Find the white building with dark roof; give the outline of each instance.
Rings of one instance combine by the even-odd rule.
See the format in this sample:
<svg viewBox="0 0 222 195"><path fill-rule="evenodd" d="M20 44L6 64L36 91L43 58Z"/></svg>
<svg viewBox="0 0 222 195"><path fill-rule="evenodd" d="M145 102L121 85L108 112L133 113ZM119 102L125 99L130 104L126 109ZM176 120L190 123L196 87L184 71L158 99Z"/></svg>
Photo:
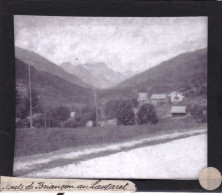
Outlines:
<svg viewBox="0 0 222 195"><path fill-rule="evenodd" d="M148 93L139 93L138 96L137 100L140 106L141 105L146 103L150 103Z"/></svg>
<svg viewBox="0 0 222 195"><path fill-rule="evenodd" d="M184 98L183 94L178 92L173 92L167 96L171 97L170 98L170 102L174 104L174 103L178 103L182 101Z"/></svg>

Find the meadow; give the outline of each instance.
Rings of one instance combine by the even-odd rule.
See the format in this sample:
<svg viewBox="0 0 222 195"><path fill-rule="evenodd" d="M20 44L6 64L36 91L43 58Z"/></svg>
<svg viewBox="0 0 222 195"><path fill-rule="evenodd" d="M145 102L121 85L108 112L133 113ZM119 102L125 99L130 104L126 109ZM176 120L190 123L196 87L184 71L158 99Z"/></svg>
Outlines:
<svg viewBox="0 0 222 195"><path fill-rule="evenodd" d="M206 124L197 123L189 117L184 119L178 119L174 120L170 119L162 119L158 124L154 125L150 124L144 125L120 126L91 127L91 128L86 127L80 128L18 128L16 130L15 157L19 157L52 152L53 151L57 151L63 149L74 147L88 146L102 144L109 144L121 142L136 139L143 138L144 136L149 137L169 133L173 133L179 131L185 131L189 129L198 129L201 127L206 127Z"/></svg>

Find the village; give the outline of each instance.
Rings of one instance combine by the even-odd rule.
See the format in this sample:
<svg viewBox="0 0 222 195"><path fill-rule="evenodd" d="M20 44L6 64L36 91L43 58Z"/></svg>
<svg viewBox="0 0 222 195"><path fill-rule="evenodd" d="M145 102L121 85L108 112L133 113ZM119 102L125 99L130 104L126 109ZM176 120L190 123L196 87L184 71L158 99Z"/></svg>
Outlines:
<svg viewBox="0 0 222 195"><path fill-rule="evenodd" d="M128 101L130 98L136 101L133 105L134 121L135 119L134 125L139 124L137 115L139 110L142 106L146 104L153 105L158 118L158 120L165 119L169 119L171 120L185 118L190 115L188 110L186 104L184 104L185 96L183 93L175 91L168 93L153 93L149 90L141 92L139 92L136 91L133 96L128 97ZM98 99L97 95L94 89L94 98L93 103L90 107L92 113L91 114L96 116L92 117L79 116L79 109L73 109L72 106L66 106L67 110L67 117L62 120L63 126L58 125L53 127L75 127L75 125L69 125L64 126L64 124L68 124L72 123L77 120L83 120L79 126L80 127L85 127L89 128L94 127L115 126L119 125L116 114L110 117L105 108L107 103L103 103ZM42 112L43 111L38 112L34 111L30 114L30 113L23 119L16 117L16 124L22 123L24 125L21 127L29 128L31 122L33 127L38 127L52 128L53 126L51 121L53 116L47 116L47 114ZM25 94L29 93L27 88L23 85L21 83L17 83L16 88L22 95L20 99L25 97L27 98L26 102L30 101L29 97ZM35 121L43 121L39 127L39 122L34 125ZM39 99L38 95L37 97L33 99ZM117 110L121 108L116 107ZM34 89L33 92L36 93ZM57 113L52 114L56 115ZM89 113L86 114L89 115Z"/></svg>
<svg viewBox="0 0 222 195"><path fill-rule="evenodd" d="M142 105L147 104L151 104L155 106L159 118L168 118L175 119L184 118L188 116L189 116L186 106L181 103L184 100L185 96L181 93L175 91L168 94L150 94L146 92L140 93L138 93L137 102L137 106L133 109L135 116L135 124L137 124L136 116L139 109ZM117 120L118 119L114 118L113 119L105 120L98 120L98 126L102 126L100 127L112 125L117 125ZM86 127L93 127L93 122L94 121L90 120L86 122ZM75 113L73 110L70 114L70 119L74 119L75 117ZM101 118L105 119L105 113L102 109L101 116Z"/></svg>
<svg viewBox="0 0 222 195"><path fill-rule="evenodd" d="M175 91L168 94L150 94L147 92L141 92L137 94L137 99L136 97L137 104L133 107L133 111L135 116L135 125L138 125L137 114L142 105L147 104L152 104L155 108L157 115L159 119L167 118L172 119L178 119L187 117L189 114L185 105L182 104L183 101L185 97L182 93L176 92ZM95 105L96 119L95 121L91 120L86 121L84 126L89 128L95 126L99 127L110 126L114 126L118 125L118 123L117 118L111 118L111 119L106 117L106 114L102 106ZM44 117L43 114L39 113L32 113L32 117L30 115L26 117L26 121L34 120L38 120L43 117ZM75 110L71 110L69 116L66 121L68 122L73 121L76 119L76 114L77 114ZM20 117L15 119L17 123L21 121ZM28 125L24 126L28 128Z"/></svg>

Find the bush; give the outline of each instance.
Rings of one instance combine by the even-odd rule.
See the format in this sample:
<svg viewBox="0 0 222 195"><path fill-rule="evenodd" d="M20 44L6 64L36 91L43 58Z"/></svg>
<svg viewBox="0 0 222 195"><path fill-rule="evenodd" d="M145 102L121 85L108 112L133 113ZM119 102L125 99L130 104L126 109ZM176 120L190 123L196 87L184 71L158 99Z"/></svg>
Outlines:
<svg viewBox="0 0 222 195"><path fill-rule="evenodd" d="M155 107L151 104L143 104L140 108L137 114L139 124L147 124L151 123L152 124L156 124L158 123L158 119L156 113Z"/></svg>
<svg viewBox="0 0 222 195"><path fill-rule="evenodd" d="M117 114L117 121L118 125L134 125L135 123L135 115L133 109L134 108L131 102L129 101L122 101L118 111Z"/></svg>
<svg viewBox="0 0 222 195"><path fill-rule="evenodd" d="M33 127L38 128L46 127L46 118L42 115L39 116L35 118L33 118Z"/></svg>
<svg viewBox="0 0 222 195"><path fill-rule="evenodd" d="M30 121L27 119L23 119L19 120L19 122L16 122L16 128L30 128Z"/></svg>
<svg viewBox="0 0 222 195"><path fill-rule="evenodd" d="M203 123L207 122L207 106L202 105L198 105L196 104L194 105L189 105L188 107L188 111L194 119L198 122Z"/></svg>
<svg viewBox="0 0 222 195"><path fill-rule="evenodd" d="M45 119L46 117L46 126L50 128L53 127L61 127L61 123L62 123L68 119L70 115L70 112L68 107L62 106L58 106L60 107L52 108L48 108L45 114L44 115Z"/></svg>
<svg viewBox="0 0 222 195"><path fill-rule="evenodd" d="M30 112L30 94L28 90L26 97L20 96L19 97L19 93L16 89L16 117L23 119L24 119L29 116ZM32 113L42 113L42 105L40 101L39 102L39 97L37 92L33 89L32 90Z"/></svg>
<svg viewBox="0 0 222 195"><path fill-rule="evenodd" d="M62 127L74 128L77 127L76 120L72 119L68 119L68 120L62 123Z"/></svg>
<svg viewBox="0 0 222 195"><path fill-rule="evenodd" d="M70 118L62 123L61 125L64 127L74 128L79 127L84 127L89 120L93 121L93 126L96 126L96 113L95 108L87 106L80 109L75 109L75 116L74 118Z"/></svg>
<svg viewBox="0 0 222 195"><path fill-rule="evenodd" d="M118 99L114 100L109 100L105 105L105 110L104 108L105 114L106 119L111 119L116 118L118 113L119 113L119 109L124 105L127 104L133 107L136 107L137 105L138 104L136 99L129 99L125 100L121 99Z"/></svg>

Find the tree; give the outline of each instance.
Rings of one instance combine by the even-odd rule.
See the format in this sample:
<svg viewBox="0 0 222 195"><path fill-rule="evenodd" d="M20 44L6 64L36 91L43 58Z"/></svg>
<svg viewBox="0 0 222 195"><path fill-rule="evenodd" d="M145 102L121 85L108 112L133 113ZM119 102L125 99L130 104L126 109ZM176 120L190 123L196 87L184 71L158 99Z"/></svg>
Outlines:
<svg viewBox="0 0 222 195"><path fill-rule="evenodd" d="M75 123L77 127L80 126L85 126L86 122L90 120L93 121L93 126L96 126L96 112L94 106L93 108L91 107L85 106L87 107L83 107L80 111L81 112L77 112L76 115L75 119Z"/></svg>
<svg viewBox="0 0 222 195"><path fill-rule="evenodd" d="M198 122L203 123L207 122L207 107L206 105L202 105L194 104L195 105L190 105L188 106L188 110L193 118Z"/></svg>
<svg viewBox="0 0 222 195"><path fill-rule="evenodd" d="M104 109L105 113L106 119L109 119L116 118L119 112L119 110L122 106L127 105L132 106L130 107L135 107L139 104L138 103L136 99L129 99L121 100L123 99L118 99L116 100L111 100L107 102L105 106L105 111Z"/></svg>
<svg viewBox="0 0 222 195"><path fill-rule="evenodd" d="M135 123L135 115L133 109L134 107L131 101L129 101L125 100L120 103L120 105L119 109L117 113L117 121L118 125L134 125Z"/></svg>
<svg viewBox="0 0 222 195"><path fill-rule="evenodd" d="M84 127L89 120L93 121L93 126L96 126L96 112L94 107L93 107L85 106L87 107L72 109L75 110L75 117L73 119L71 118L64 122L64 127L70 127L74 128L79 127Z"/></svg>
<svg viewBox="0 0 222 195"><path fill-rule="evenodd" d="M25 97L23 96L19 96L17 89L16 91L16 117L18 117L22 119L25 119L28 115L29 117L30 107L30 96L29 91ZM32 107L33 113L41 113L42 111L42 107L39 101L38 93L34 90L32 90Z"/></svg>
<svg viewBox="0 0 222 195"><path fill-rule="evenodd" d="M32 112L35 113L40 113L42 110L42 105L40 103L37 91L36 92L33 88L31 92L32 102ZM25 99L26 109L29 114L30 106L30 94L28 91L28 94Z"/></svg>
<svg viewBox="0 0 222 195"><path fill-rule="evenodd" d="M48 126L51 127L60 127L62 123L68 119L70 115L70 112L68 108L64 106L57 106L59 107L49 109L46 113L45 115L47 119L48 123Z"/></svg>
<svg viewBox="0 0 222 195"><path fill-rule="evenodd" d="M68 108L64 106L60 106L56 108L55 111L56 117L58 121L65 121L69 118L70 114L70 112Z"/></svg>
<svg viewBox="0 0 222 195"><path fill-rule="evenodd" d="M143 104L140 108L137 114L139 124L147 124L151 123L152 124L156 124L158 123L158 119L156 113L155 107L151 104Z"/></svg>
<svg viewBox="0 0 222 195"><path fill-rule="evenodd" d="M21 95L21 98L17 89L16 91L16 117L24 119L27 115L29 113L27 113L25 108L24 97L23 99Z"/></svg>

